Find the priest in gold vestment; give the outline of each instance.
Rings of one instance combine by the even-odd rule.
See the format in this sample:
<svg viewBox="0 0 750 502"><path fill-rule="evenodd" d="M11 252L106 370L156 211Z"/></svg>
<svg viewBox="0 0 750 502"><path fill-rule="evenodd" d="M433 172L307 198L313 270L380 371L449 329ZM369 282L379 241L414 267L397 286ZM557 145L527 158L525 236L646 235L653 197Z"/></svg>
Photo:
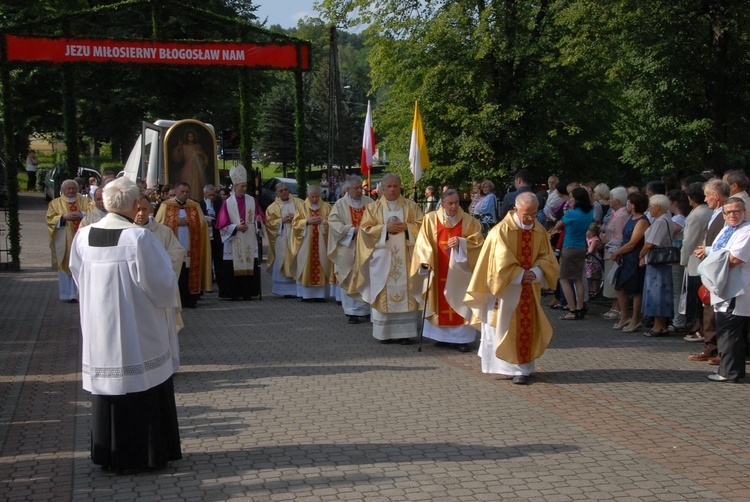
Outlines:
<svg viewBox="0 0 750 502"><path fill-rule="evenodd" d="M176 184L174 198L165 201L160 205L155 220L172 230L185 250L185 255L178 283L183 307L195 308L201 291L212 292L212 266L210 242L208 231L208 226L199 203L189 198L190 186L184 182Z"/></svg>
<svg viewBox="0 0 750 502"><path fill-rule="evenodd" d="M334 275L337 281L337 287L344 312L350 324L358 324L361 317L370 317L370 305L360 300L356 300L347 294L347 290L354 274L354 268L356 245L356 236L366 207L375 202L369 197L363 195L363 184L360 177L353 175L343 184L347 193L335 203L328 219L329 232L328 241L328 255L334 267Z"/></svg>
<svg viewBox="0 0 750 502"><path fill-rule="evenodd" d="M480 222L460 208L458 191L450 189L441 194L441 203L437 210L426 214L416 244L411 263L412 293L422 305L427 298L427 307L423 336L441 343L454 345L460 352L468 352L477 335L477 330L471 326L472 312L463 301L484 240Z"/></svg>
<svg viewBox="0 0 750 502"><path fill-rule="evenodd" d="M293 254L290 249L292 233L292 224L295 214L301 210L300 206L304 205L304 200L292 195L286 183L278 183L275 188L276 198L274 202L270 204L266 210L266 228L269 242L267 259L268 273L272 273L272 290L273 294L288 298L297 296L297 288L294 273L295 263Z"/></svg>
<svg viewBox="0 0 750 502"><path fill-rule="evenodd" d="M327 246L326 242L328 231L327 220L332 207L321 199L321 187L311 184L307 188L307 197L303 204L299 207L292 224L293 228L290 248L295 261L295 276L297 283L297 294L304 301L318 301L325 302L326 294L330 284L332 268L327 255Z"/></svg>
<svg viewBox="0 0 750 502"><path fill-rule="evenodd" d="M552 335L552 328L544 313L541 303L541 287L555 287L559 273L559 267L545 229L536 219L538 211L538 202L533 192L519 194L515 202L515 210L509 212L504 219L489 232L481 252L467 291L465 302L473 311L477 325L481 324L481 342L479 351L483 372L511 376L515 384L527 384L527 377L535 370L535 361L544 353Z"/></svg>
<svg viewBox="0 0 750 502"><path fill-rule="evenodd" d="M372 306L373 337L385 343L399 338L405 344L411 343L418 333L420 306L417 300L409 293L411 277L409 271L414 246L422 224L423 214L417 204L401 196L401 178L394 174L386 174L382 180L382 195L375 204L370 204L365 211L357 235L357 246L354 270L356 274L347 291L354 298L363 300Z"/></svg>
<svg viewBox="0 0 750 502"><path fill-rule="evenodd" d="M90 200L78 194L78 183L73 180L65 180L61 186L61 196L51 201L46 214L46 220L49 233L52 264L52 268L58 271L59 295L60 300L72 303L77 302L77 290L69 268L69 257L73 239L80 226L82 220L90 210L91 202Z"/></svg>

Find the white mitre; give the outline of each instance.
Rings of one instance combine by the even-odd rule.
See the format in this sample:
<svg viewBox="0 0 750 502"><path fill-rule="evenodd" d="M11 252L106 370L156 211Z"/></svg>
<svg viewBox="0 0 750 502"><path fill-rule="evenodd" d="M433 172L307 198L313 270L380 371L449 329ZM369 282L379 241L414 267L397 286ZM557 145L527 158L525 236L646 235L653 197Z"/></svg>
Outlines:
<svg viewBox="0 0 750 502"><path fill-rule="evenodd" d="M247 178L247 172L244 166L239 164L230 169L229 174L232 181L233 185L236 185L242 183L247 183L248 179Z"/></svg>

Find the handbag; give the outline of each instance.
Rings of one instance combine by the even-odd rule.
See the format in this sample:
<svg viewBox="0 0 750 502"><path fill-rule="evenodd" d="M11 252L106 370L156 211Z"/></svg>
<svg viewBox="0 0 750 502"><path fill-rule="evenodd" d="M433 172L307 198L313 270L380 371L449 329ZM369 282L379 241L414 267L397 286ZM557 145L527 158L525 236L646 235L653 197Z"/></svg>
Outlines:
<svg viewBox="0 0 750 502"><path fill-rule="evenodd" d="M681 256L680 249L674 246L673 246L671 229L669 229L670 246L666 247L654 247L649 250L647 257L647 264L652 265L669 265L679 263Z"/></svg>
<svg viewBox="0 0 750 502"><path fill-rule="evenodd" d="M703 285L701 285L698 290L698 295L701 301L705 306L709 306L711 302L711 300L710 291Z"/></svg>

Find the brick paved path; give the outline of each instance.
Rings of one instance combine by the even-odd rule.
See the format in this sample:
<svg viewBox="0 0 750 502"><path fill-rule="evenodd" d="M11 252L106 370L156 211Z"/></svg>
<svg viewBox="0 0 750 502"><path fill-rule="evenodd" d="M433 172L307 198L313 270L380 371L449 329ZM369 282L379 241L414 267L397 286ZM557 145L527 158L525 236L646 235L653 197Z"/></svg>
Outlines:
<svg viewBox="0 0 750 502"><path fill-rule="evenodd" d="M88 395L80 389L80 354L77 307L57 301L56 275L49 270L42 198L23 196L24 272L0 275L0 497L7 500L384 500L623 500L750 500L750 448L748 444L750 386L712 383L705 378L711 368L684 357L697 347L678 338L652 339L609 330L611 323L593 315L581 322L560 322L550 313L556 330L552 345L539 364L540 373L531 386L520 386L480 373L478 357L426 344L421 354L413 347L379 344L370 336L370 325L350 326L336 304L309 304L272 297L265 280L263 302L231 303L207 294L198 309L185 312L186 327L181 336L183 369L175 378L184 458L162 472L118 476L98 470L88 459Z"/></svg>

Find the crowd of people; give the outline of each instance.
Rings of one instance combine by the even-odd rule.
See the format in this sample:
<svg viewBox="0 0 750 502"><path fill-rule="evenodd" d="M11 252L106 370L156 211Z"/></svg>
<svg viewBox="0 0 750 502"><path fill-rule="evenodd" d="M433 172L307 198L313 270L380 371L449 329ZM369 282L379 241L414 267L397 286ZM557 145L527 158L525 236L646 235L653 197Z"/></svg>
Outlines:
<svg viewBox="0 0 750 502"><path fill-rule="evenodd" d="M266 267L276 297L312 302L337 301L350 324L372 323L372 336L382 343L412 344L425 338L467 352L478 337L482 372L507 376L516 384L525 384L551 339L552 329L541 301L544 293L556 295L548 306L563 309L562 321L585 320L589 298L597 294L613 300L605 317L614 321L613 329L654 337L683 332L687 341L704 341L704 350L690 358L720 365L710 380L735 382L743 378L750 299L741 286L749 280L750 226L746 221L748 177L740 171L727 172L723 179L687 178L679 188L659 179L643 189L562 182L551 175L547 189L534 193L530 171L516 172L513 191L497 197L491 180L476 180L468 211L462 210L460 192L446 185L440 194L429 186L422 206L405 197L399 176L386 173L377 187L377 199L367 196L365 183L353 174L334 187L342 195L330 204L332 182L308 186L304 200L291 194L285 183L276 184L276 199L263 212L257 200L247 193L248 172L240 164L230 169L231 189L204 185L202 201L191 200L189 183L181 182L152 194L128 179L105 180L85 198L76 180L63 182L61 198L51 201L47 215L53 264L60 274L60 300L80 303L84 348L84 387L95 395L92 450L94 462L113 469L157 467L180 456L170 376L179 368L178 331L183 327L181 308L195 308L202 295L218 287L219 298L245 302L260 295L263 240L268 240ZM145 427L165 427L165 440L141 445L153 452L147 459L136 453L118 456L107 446L137 434ZM139 400L171 393L172 398L158 416L134 416ZM116 315L90 322L86 314L111 302L123 304ZM147 329L157 311L161 316L162 329ZM115 354L105 349L111 342L128 349ZM148 261L157 254L159 267Z"/></svg>

